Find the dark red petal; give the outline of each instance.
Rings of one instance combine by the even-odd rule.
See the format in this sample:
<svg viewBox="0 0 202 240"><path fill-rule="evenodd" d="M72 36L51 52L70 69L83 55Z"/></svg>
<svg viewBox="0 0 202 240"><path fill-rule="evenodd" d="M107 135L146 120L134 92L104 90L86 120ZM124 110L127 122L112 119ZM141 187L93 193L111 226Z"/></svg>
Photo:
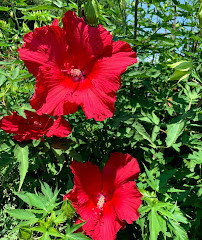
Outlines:
<svg viewBox="0 0 202 240"><path fill-rule="evenodd" d="M53 66L62 67L65 59L66 59L66 52L67 48L65 40L65 36L63 31L60 27L56 25L58 20L54 20L53 24L51 26L47 26L39 28L37 28L32 32L27 33L24 37L25 44L19 49L18 48L20 58L23 60L30 73L31 73L35 76L37 76L40 66L48 66L52 67Z"/></svg>
<svg viewBox="0 0 202 240"><path fill-rule="evenodd" d="M70 134L72 130L71 131L71 127L67 121L61 116L59 117L55 120L53 124L46 133L45 135L48 137L52 136L53 135L59 137L66 137Z"/></svg>
<svg viewBox="0 0 202 240"><path fill-rule="evenodd" d="M112 51L112 35L105 29L100 25L97 28L87 25L83 19L78 17L75 13L71 11L67 11L62 19L63 25L64 30L66 34L67 43L70 47L71 55L75 60L75 68L82 68L93 59L100 57L98 56L103 56L103 54L107 54Z"/></svg>
<svg viewBox="0 0 202 240"><path fill-rule="evenodd" d="M128 154L116 153L112 153L109 159L104 167L102 171L103 183L103 190L106 194L111 192L122 184L126 183L135 179L139 177L140 169L137 160L130 155Z"/></svg>
<svg viewBox="0 0 202 240"><path fill-rule="evenodd" d="M19 130L19 123L22 122L22 124L25 124L26 120L22 117L17 114L17 112L13 112L11 116L5 116L1 119L0 124L0 128L6 132L9 133L17 133Z"/></svg>
<svg viewBox="0 0 202 240"><path fill-rule="evenodd" d="M65 76L64 76L62 72L56 68L41 67L38 75L36 79L36 85L35 92L33 97L30 101L31 106L36 109L37 113L41 115L41 114L46 113L53 116L58 115L66 115L73 112L77 111L78 105L74 103L70 102L66 100L67 96L72 94L72 93L76 87L76 83L74 84L71 79L69 79Z"/></svg>
<svg viewBox="0 0 202 240"><path fill-rule="evenodd" d="M101 193L101 189L102 185L101 180L101 173L97 165L94 165L90 162L84 163L73 161L69 168L71 168L74 175L74 183L77 189L79 195L79 190L81 189L86 193L93 199L95 197L100 193Z"/></svg>
<svg viewBox="0 0 202 240"><path fill-rule="evenodd" d="M138 213L138 209L140 206L142 202L141 199L142 195L138 190L134 181L130 181L122 185L114 191L113 198L112 197L111 203L113 206L119 219L122 221L124 220L127 221L128 224L132 224L133 221L137 220L140 214Z"/></svg>
<svg viewBox="0 0 202 240"><path fill-rule="evenodd" d="M106 206L100 216L98 212L94 211L94 217L89 218L89 213L85 210L87 209L80 209L79 213L82 219L88 222L82 226L84 233L88 235L94 240L112 240L116 239L116 233L120 230L123 225L123 222L121 222L116 218L116 214L113 209L109 206L106 205Z"/></svg>
<svg viewBox="0 0 202 240"><path fill-rule="evenodd" d="M49 121L49 117L45 115L40 118L36 113L29 111L25 111L26 119L18 115L17 112L12 112L14 113L10 116L4 116L0 122L0 128L4 130L6 132L15 134L12 138L19 141L31 140L35 139L37 140L42 137L45 132L47 131L46 126L48 129L49 125L50 127L51 121Z"/></svg>

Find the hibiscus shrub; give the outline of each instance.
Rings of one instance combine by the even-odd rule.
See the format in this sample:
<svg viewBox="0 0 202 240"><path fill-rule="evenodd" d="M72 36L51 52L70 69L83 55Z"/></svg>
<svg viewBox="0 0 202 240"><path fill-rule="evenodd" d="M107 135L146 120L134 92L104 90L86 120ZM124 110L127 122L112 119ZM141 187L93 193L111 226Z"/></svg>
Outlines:
<svg viewBox="0 0 202 240"><path fill-rule="evenodd" d="M1 109L0 130L0 188L1 192L0 229L0 239L59 239L130 240L134 239L153 240L163 239L194 240L202 238L200 229L201 207L201 143L200 139L201 107L201 40L202 4L196 0L186 1L171 0L118 1L96 0L76 1L24 0L8 1L2 0L0 4L0 105Z"/></svg>

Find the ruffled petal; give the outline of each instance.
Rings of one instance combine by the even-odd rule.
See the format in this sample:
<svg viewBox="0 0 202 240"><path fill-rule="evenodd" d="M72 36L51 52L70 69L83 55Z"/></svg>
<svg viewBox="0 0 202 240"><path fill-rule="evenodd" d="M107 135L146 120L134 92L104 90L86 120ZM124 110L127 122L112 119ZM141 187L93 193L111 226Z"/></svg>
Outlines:
<svg viewBox="0 0 202 240"><path fill-rule="evenodd" d="M53 124L46 133L45 135L48 137L52 136L53 135L59 137L67 137L71 132L72 131L71 128L70 124L61 116L59 117L55 120Z"/></svg>
<svg viewBox="0 0 202 240"><path fill-rule="evenodd" d="M112 153L109 159L105 165L102 171L103 185L103 190L106 194L110 193L121 185L128 182L138 178L140 171L140 169L137 160L130 155L128 154L116 153Z"/></svg>
<svg viewBox="0 0 202 240"><path fill-rule="evenodd" d="M128 224L132 224L133 221L137 220L140 214L138 213L138 209L140 206L142 202L141 199L142 195L138 190L134 181L130 181L122 185L114 191L113 198L112 197L111 203L113 206L119 219L122 221L124 220L127 221Z"/></svg>
<svg viewBox="0 0 202 240"><path fill-rule="evenodd" d="M67 76L63 75L63 73L56 68L45 67L41 67L38 75L36 79L36 86L34 95L30 101L31 106L36 109L37 113L41 115L41 114L46 113L53 116L67 115L67 114L75 112L78 108L78 104L73 103L66 100L67 96L72 94L77 85L75 82L74 84L70 78L69 81Z"/></svg>
<svg viewBox="0 0 202 240"><path fill-rule="evenodd" d="M73 61L75 66L82 69L88 63L94 59L104 55L110 54L112 50L112 35L105 29L100 25L96 28L88 25L85 22L82 18L77 17L76 13L68 10L62 20L64 30L66 35L67 43L70 47L71 55L74 59Z"/></svg>
<svg viewBox="0 0 202 240"><path fill-rule="evenodd" d="M116 100L116 96L114 95L109 96L100 91L99 91L93 87L91 87L87 89L80 94L78 96L77 100L75 99L81 106L85 114L87 119L93 118L97 121L102 121L106 119L107 118L112 117L115 110L114 103Z"/></svg>
<svg viewBox="0 0 202 240"><path fill-rule="evenodd" d="M67 47L65 39L65 35L62 28L58 27L58 21L54 20L53 24L51 26L47 26L39 28L37 28L32 32L27 33L24 37L25 44L19 49L18 48L20 58L23 60L30 73L31 73L35 76L37 76L40 66L62 67L64 62L67 57Z"/></svg>
<svg viewBox="0 0 202 240"><path fill-rule="evenodd" d="M111 206L106 205L106 206L101 214L99 216L99 212L94 211L94 217L90 218L89 217L89 213L86 212L86 207L84 211L81 210L83 209L79 209L79 213L82 219L88 222L82 226L85 234L90 236L93 240L112 240L116 239L116 233L120 230L124 223L118 220L115 212Z"/></svg>

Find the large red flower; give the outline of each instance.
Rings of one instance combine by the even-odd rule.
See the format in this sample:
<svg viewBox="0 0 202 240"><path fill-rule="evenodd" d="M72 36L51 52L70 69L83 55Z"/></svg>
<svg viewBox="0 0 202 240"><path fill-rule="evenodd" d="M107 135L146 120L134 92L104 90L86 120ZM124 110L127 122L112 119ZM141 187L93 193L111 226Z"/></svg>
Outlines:
<svg viewBox="0 0 202 240"><path fill-rule="evenodd" d="M64 137L68 136L71 132L71 128L68 122L62 117L58 117L55 121L51 118L44 114L40 116L37 114L33 112L25 110L26 119L21 116L20 116L15 112L12 113L12 115L3 117L0 122L0 128L5 131L5 132L15 134L12 138L19 141L23 141L36 139L37 140L43 136L46 135L47 137L51 137L53 135L59 137Z"/></svg>
<svg viewBox="0 0 202 240"><path fill-rule="evenodd" d="M97 28L87 25L83 19L78 17L74 12L68 10L63 18L63 28L58 26L58 21L55 19L51 26L47 26L35 29L34 32L27 33L24 37L25 43L19 51L20 58L24 61L29 71L36 76L36 86L35 93L30 102L33 108L36 109L38 114L46 113L50 115L65 115L77 111L79 105L81 106L87 118L93 118L101 121L108 117L112 117L115 110L114 103L116 100L116 91L120 88L121 82L121 74L126 70L127 66L131 65L137 62L136 55L132 50L128 43L120 41L114 42L110 33L100 25Z"/></svg>
<svg viewBox="0 0 202 240"><path fill-rule="evenodd" d="M98 167L90 162L84 163L78 163L74 161L70 166L74 175L74 189L64 196L64 200L67 198L72 201L73 205L82 219L87 222L82 226L84 233L90 236L94 240L114 240L119 229L125 225L125 221L130 224L134 221L138 219L139 216L138 209L141 204L141 195L136 186L134 179L138 177L140 170L137 160L128 154L116 153L112 153L101 173Z"/></svg>

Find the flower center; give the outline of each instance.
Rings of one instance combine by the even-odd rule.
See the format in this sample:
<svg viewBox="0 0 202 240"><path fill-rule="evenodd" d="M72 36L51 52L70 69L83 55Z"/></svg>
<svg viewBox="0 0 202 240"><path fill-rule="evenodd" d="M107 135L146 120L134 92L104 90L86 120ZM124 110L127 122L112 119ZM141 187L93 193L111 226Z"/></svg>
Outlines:
<svg viewBox="0 0 202 240"><path fill-rule="evenodd" d="M33 124L35 127L35 128L39 129L42 128L42 124L40 122L36 121L34 121Z"/></svg>
<svg viewBox="0 0 202 240"><path fill-rule="evenodd" d="M85 71L81 71L80 69L72 68L71 70L67 70L67 74L70 75L70 76L74 82L81 81L85 80ZM65 71L64 69L63 71Z"/></svg>
<svg viewBox="0 0 202 240"><path fill-rule="evenodd" d="M98 199L97 206L100 210L103 209L103 205L105 204L105 197L101 194Z"/></svg>

